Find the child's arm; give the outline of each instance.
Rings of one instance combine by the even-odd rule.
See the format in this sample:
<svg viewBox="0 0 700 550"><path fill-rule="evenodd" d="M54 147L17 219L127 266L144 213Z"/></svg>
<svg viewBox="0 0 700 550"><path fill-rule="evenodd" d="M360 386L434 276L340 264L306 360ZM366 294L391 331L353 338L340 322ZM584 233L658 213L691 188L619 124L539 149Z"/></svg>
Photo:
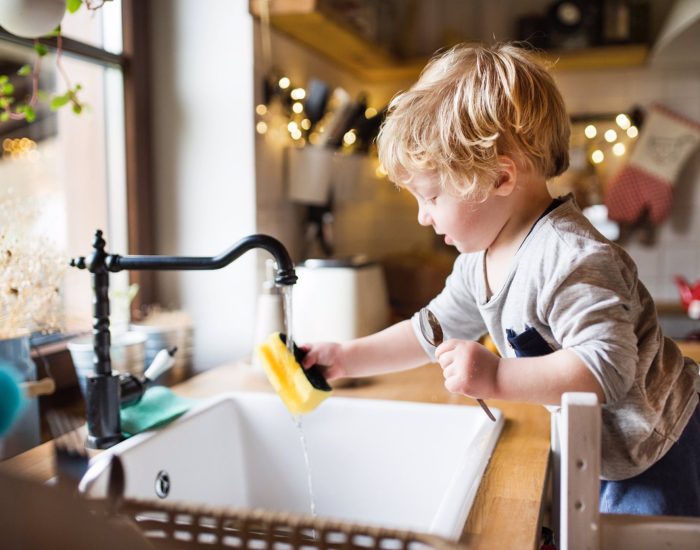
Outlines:
<svg viewBox="0 0 700 550"><path fill-rule="evenodd" d="M430 360L421 346L412 328L410 320L406 320L398 323L380 332L344 343L316 343L303 346L308 352L304 360L304 368L317 364L325 366L324 374L328 380L343 377L362 377L409 369L428 363Z"/></svg>
<svg viewBox="0 0 700 550"><path fill-rule="evenodd" d="M572 351L563 349L544 356L515 358L500 358L476 342L457 340L449 340L437 348L436 356L442 368L445 379L445 387L451 392L464 394L476 398L493 398L515 401L554 405L560 404L562 394L569 391L594 392L602 403L606 401L602 386L580 358Z"/></svg>

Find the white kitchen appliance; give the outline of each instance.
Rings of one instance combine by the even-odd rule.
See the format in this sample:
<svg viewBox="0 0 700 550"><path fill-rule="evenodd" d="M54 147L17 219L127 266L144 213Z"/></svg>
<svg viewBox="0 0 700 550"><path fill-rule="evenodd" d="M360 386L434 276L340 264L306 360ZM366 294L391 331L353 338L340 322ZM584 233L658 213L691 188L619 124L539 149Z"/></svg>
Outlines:
<svg viewBox="0 0 700 550"><path fill-rule="evenodd" d="M333 341L342 342L373 333L386 327L389 319L388 297L383 269L378 263L370 261L365 256L354 256L349 258L335 259L310 259L295 267L299 281L293 286L293 338L298 343L321 341Z"/></svg>

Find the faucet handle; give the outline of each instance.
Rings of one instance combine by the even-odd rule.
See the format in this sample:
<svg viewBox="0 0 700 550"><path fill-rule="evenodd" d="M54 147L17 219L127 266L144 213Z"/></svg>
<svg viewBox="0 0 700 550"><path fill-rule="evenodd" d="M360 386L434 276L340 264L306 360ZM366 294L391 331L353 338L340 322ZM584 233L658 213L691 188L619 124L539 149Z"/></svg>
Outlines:
<svg viewBox="0 0 700 550"><path fill-rule="evenodd" d="M174 356L178 348L174 347L160 350L144 373L144 378L140 379L129 373L123 373L119 375L120 391L120 406L137 404L145 392L155 381L158 377L170 369L174 363Z"/></svg>
<svg viewBox="0 0 700 550"><path fill-rule="evenodd" d="M164 348L158 352L144 374L147 383L149 382L153 382L161 375L172 367L175 361L174 356L178 348L175 346L169 349Z"/></svg>
<svg viewBox="0 0 700 550"><path fill-rule="evenodd" d="M85 269L86 267L86 258L83 256L79 256L81 257L71 259L69 264L71 267L75 267L79 269Z"/></svg>

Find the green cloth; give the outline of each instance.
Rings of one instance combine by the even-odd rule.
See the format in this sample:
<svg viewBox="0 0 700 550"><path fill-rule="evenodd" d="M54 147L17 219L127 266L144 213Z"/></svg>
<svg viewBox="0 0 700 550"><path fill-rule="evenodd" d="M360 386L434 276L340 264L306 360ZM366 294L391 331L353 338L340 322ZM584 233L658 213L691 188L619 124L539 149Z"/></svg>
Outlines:
<svg viewBox="0 0 700 550"><path fill-rule="evenodd" d="M130 437L138 433L163 426L174 420L189 410L198 401L178 396L169 389L162 386L155 386L146 390L140 402L122 408L120 415L122 431L125 437Z"/></svg>

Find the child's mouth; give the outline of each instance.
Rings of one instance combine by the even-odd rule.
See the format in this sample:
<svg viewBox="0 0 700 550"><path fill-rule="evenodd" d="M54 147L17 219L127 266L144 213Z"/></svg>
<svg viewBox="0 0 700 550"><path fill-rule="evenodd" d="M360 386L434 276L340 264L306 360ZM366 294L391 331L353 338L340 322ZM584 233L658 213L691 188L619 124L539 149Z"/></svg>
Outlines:
<svg viewBox="0 0 700 550"><path fill-rule="evenodd" d="M444 242L448 245L453 245L454 243L453 239L448 235L445 235Z"/></svg>

